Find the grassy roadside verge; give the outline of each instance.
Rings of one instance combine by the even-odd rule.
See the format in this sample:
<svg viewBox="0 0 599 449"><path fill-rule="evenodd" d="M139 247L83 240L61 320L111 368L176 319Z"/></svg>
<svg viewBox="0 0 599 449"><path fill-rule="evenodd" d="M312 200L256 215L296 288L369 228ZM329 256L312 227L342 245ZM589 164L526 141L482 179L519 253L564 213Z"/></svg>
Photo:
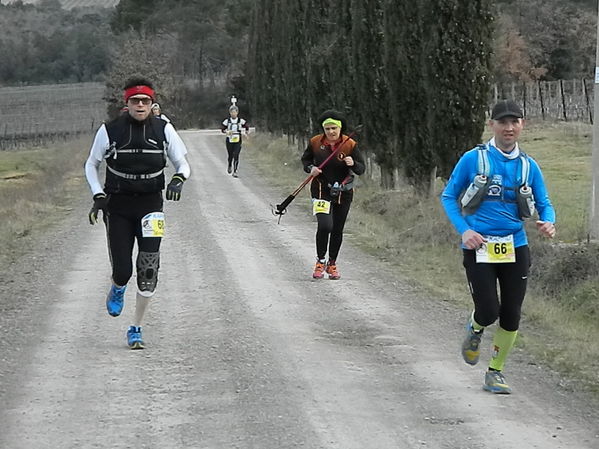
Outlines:
<svg viewBox="0 0 599 449"><path fill-rule="evenodd" d="M56 143L45 148L24 149L0 152L0 226L3 231L0 235L0 245L3 249L0 258L0 263L6 265L16 260L29 250L35 238L48 233L62 221L72 209L73 199L81 194L81 189L86 188L83 173L83 164L87 156L91 138L87 136L65 142Z"/></svg>
<svg viewBox="0 0 599 449"><path fill-rule="evenodd" d="M573 388L599 393L599 264L599 248L585 243L587 229L590 186L591 126L582 124L529 124L523 135L520 146L540 163L558 216L558 236L552 243L537 237L533 224L528 225L533 264L529 289L523 308L523 320L517 343L541 363L559 372ZM446 218L438 200L438 194L443 187L440 182L437 194L431 198L421 197L408 187L395 191L380 192L377 180L361 177L346 229L346 238L365 251L389 263L398 275L433 298L451 303L465 311L470 309L471 301L465 282L457 235ZM271 184L281 189L281 200L305 178L299 162L301 149L289 144L287 139L257 134L247 144L243 156L251 161ZM292 207L303 210L309 216L308 201L295 200ZM308 199L307 189L299 195Z"/></svg>

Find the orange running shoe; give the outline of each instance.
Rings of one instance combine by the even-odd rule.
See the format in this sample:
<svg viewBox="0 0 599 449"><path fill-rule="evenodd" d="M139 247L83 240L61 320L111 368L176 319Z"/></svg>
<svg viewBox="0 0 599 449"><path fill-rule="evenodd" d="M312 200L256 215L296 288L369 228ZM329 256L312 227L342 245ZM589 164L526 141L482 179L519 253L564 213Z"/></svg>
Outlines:
<svg viewBox="0 0 599 449"><path fill-rule="evenodd" d="M315 279L321 279L324 277L325 269L325 264L319 260L317 260L312 277Z"/></svg>
<svg viewBox="0 0 599 449"><path fill-rule="evenodd" d="M341 277L337 269L336 262L333 260L329 260L326 266L326 272L328 275L330 280L337 280Z"/></svg>

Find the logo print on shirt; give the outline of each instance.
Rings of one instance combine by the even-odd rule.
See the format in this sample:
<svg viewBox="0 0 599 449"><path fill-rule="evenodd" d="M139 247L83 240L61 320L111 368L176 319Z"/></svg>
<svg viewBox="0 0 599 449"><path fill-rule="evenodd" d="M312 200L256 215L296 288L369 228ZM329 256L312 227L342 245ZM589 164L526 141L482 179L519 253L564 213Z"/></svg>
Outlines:
<svg viewBox="0 0 599 449"><path fill-rule="evenodd" d="M501 196L502 187L499 185L493 184L489 186L488 191L488 195L491 196L497 197Z"/></svg>
<svg viewBox="0 0 599 449"><path fill-rule="evenodd" d="M500 197L502 193L502 176L500 175L493 175L491 179L491 183L488 189L488 195L494 197Z"/></svg>

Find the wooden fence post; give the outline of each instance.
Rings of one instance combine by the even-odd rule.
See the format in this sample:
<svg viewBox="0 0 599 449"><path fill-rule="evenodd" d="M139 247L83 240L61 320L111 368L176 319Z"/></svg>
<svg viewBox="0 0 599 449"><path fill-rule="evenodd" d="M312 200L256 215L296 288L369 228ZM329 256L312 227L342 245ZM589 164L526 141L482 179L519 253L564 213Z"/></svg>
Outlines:
<svg viewBox="0 0 599 449"><path fill-rule="evenodd" d="M523 107L523 113L524 117L527 117L527 91L526 84L524 81L522 84L522 93L523 101L522 99Z"/></svg>
<svg viewBox="0 0 599 449"><path fill-rule="evenodd" d="M541 81L539 80L537 81L538 85L538 90L540 102L542 119L544 122L545 118L545 109L543 95Z"/></svg>
<svg viewBox="0 0 599 449"><path fill-rule="evenodd" d="M563 80L560 79L559 83L561 95L562 102L563 112L564 121L568 122L567 118L566 107L564 95Z"/></svg>
<svg viewBox="0 0 599 449"><path fill-rule="evenodd" d="M593 122L593 113L592 109L590 105L590 101L589 97L588 88L586 83L586 79L582 79L584 94L586 101L587 113L588 111L590 123L592 126Z"/></svg>

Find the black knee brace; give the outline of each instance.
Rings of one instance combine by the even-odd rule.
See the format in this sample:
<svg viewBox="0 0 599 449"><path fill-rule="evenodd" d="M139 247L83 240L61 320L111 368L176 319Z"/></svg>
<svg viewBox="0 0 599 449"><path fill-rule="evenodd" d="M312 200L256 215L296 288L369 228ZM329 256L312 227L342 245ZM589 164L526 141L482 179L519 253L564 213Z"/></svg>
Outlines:
<svg viewBox="0 0 599 449"><path fill-rule="evenodd" d="M138 287L141 292L145 291L152 292L155 290L158 278L159 260L159 252L145 252L139 251L136 264L137 270L137 283Z"/></svg>

